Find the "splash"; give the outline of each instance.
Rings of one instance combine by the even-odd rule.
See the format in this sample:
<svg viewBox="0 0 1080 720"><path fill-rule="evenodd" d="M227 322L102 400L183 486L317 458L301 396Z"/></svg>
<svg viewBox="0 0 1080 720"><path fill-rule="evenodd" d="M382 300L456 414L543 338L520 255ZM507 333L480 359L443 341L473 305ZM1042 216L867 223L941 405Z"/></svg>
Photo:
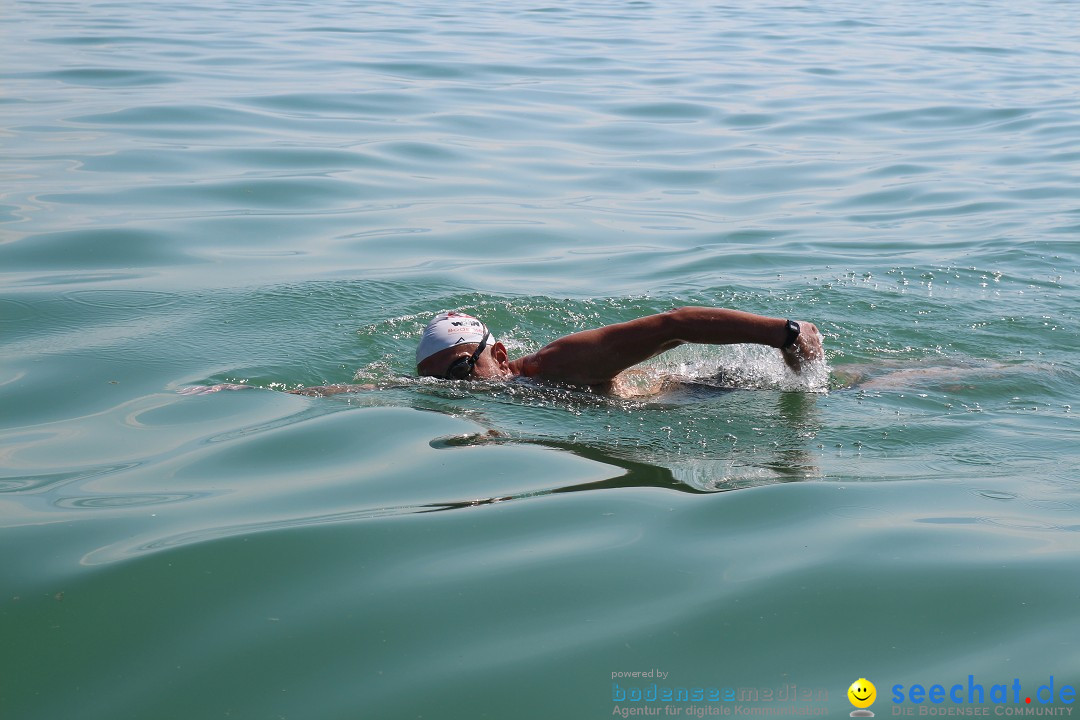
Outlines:
<svg viewBox="0 0 1080 720"><path fill-rule="evenodd" d="M826 359L806 362L798 374L790 369L775 349L752 345L709 346L703 345L687 345L679 348L646 364L642 368L651 378L664 380L660 390L671 389L680 384L688 384L729 389L756 389L807 392L826 392L828 388L830 369Z"/></svg>

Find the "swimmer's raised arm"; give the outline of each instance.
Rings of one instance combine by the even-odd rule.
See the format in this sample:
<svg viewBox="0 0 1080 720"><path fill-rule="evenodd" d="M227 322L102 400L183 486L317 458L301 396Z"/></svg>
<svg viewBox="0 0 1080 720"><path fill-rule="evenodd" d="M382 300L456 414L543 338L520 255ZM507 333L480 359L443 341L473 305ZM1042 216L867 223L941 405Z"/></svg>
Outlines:
<svg viewBox="0 0 1080 720"><path fill-rule="evenodd" d="M790 323L785 319L768 317L735 310L704 307L683 307L674 310L596 329L578 332L556 340L535 353L511 362L513 369L524 375L578 384L597 385L609 382L625 369L685 343L722 344L752 343L782 349L784 360L794 371L799 371L803 361L814 360L824 356L817 326L810 322Z"/></svg>
<svg viewBox="0 0 1080 720"><path fill-rule="evenodd" d="M779 349L787 365L799 373L803 362L822 359L823 352L820 333L814 324L764 316L736 310L706 307L682 307L673 310L562 337L530 355L510 361L505 345L497 340L480 320L461 312L441 312L425 328L416 353L417 370L420 375L455 380L482 378L492 380L522 377L596 387L607 386L623 371L661 353L686 343L713 344L761 344ZM334 384L290 390L291 394L320 397L377 389L374 384ZM185 394L199 394L249 387L235 384L222 384L205 388L186 388L180 391Z"/></svg>

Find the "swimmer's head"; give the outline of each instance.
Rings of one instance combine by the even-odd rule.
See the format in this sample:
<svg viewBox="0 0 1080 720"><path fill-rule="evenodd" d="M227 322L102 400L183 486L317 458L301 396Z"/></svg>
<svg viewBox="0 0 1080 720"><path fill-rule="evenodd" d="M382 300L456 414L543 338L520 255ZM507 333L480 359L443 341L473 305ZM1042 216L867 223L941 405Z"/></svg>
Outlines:
<svg viewBox="0 0 1080 720"><path fill-rule="evenodd" d="M416 352L417 371L420 375L458 379L465 379L473 376L492 377L503 373L493 374L487 371L487 356L495 355L492 359L505 363L505 349L481 321L465 313L453 312L442 312L435 316L425 328Z"/></svg>

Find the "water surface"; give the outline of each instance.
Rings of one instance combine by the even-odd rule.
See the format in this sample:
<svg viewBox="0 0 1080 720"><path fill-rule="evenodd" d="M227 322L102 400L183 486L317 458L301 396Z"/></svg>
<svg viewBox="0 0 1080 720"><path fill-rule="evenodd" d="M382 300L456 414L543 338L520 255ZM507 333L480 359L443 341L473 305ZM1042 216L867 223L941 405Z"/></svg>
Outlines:
<svg viewBox="0 0 1080 720"><path fill-rule="evenodd" d="M670 686L813 689L818 702L784 704L847 714L846 687L862 676L878 684L877 713L892 712L891 687L968 682L1080 685L1076 611L1080 534L1076 405L1080 242L1076 11L1067 3L948 2L744 4L623 2L529 3L132 3L8 2L0 51L0 519L5 551L0 567L0 711L23 718L612 717L612 673L662 669ZM482 316L514 353L527 353L566 333L693 303L814 321L825 331L830 375L813 384L788 375L776 354L755 347L679 348L646 368L690 381L658 397L616 398L522 384L494 387L416 380L411 363L418 333L433 312L454 307ZM377 390L332 398L297 397L276 390L339 382L373 383ZM186 397L180 388L242 381L261 389Z"/></svg>

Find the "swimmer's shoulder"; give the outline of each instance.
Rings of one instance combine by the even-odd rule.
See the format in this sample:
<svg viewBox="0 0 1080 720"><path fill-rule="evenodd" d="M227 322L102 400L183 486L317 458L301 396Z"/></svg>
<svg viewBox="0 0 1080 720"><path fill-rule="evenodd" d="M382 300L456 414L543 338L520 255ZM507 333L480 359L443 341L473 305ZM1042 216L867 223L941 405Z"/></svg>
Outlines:
<svg viewBox="0 0 1080 720"><path fill-rule="evenodd" d="M515 376L524 378L535 379L543 379L543 373L540 359L536 353L534 353L516 359L510 362L510 367Z"/></svg>

